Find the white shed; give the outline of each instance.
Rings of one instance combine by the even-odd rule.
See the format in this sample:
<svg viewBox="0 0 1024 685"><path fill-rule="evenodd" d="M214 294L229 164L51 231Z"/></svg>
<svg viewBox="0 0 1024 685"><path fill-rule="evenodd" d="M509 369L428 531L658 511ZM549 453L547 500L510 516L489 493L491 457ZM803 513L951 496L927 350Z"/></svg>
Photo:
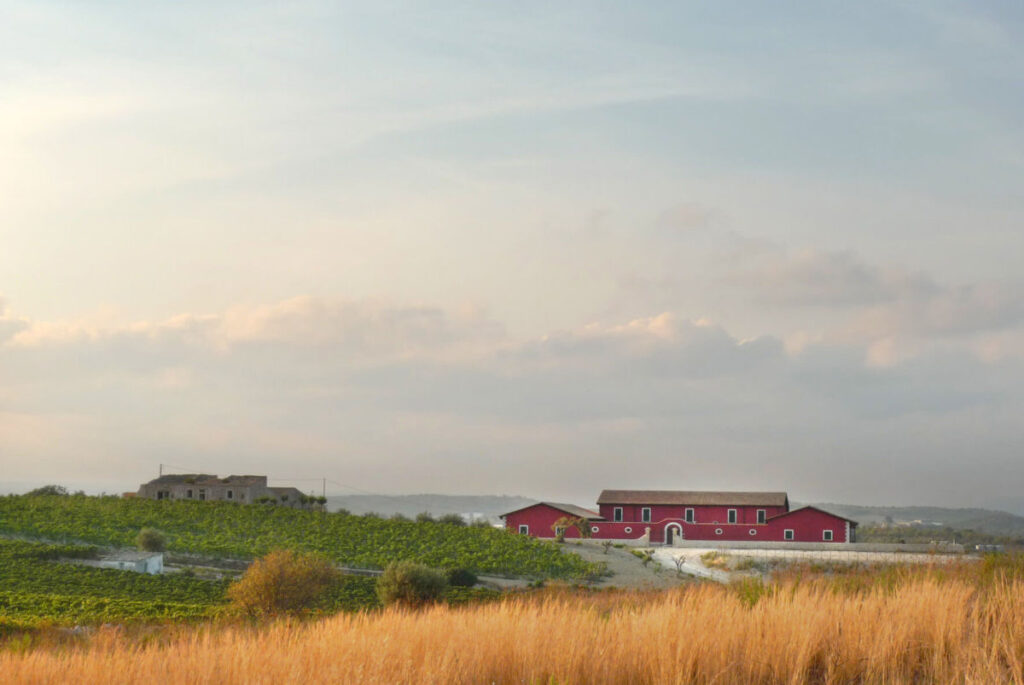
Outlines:
<svg viewBox="0 0 1024 685"><path fill-rule="evenodd" d="M105 556L98 561L97 565L101 567L132 571L141 573L156 574L163 573L163 553L126 551Z"/></svg>

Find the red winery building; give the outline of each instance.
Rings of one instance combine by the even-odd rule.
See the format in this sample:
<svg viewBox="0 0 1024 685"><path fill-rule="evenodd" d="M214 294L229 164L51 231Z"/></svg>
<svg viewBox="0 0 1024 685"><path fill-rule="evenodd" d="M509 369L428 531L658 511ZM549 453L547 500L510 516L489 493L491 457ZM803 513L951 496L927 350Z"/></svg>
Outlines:
<svg viewBox="0 0 1024 685"><path fill-rule="evenodd" d="M507 530L543 538L555 538L554 524L564 517L585 518L590 524L593 539L637 540L647 535L649 542L671 544L676 540L791 542L854 542L857 522L811 506L790 510L787 493L781 492L729 492L604 490L598 498L598 512L568 504L541 502L503 515ZM565 531L565 538L579 537L577 529L571 528Z"/></svg>

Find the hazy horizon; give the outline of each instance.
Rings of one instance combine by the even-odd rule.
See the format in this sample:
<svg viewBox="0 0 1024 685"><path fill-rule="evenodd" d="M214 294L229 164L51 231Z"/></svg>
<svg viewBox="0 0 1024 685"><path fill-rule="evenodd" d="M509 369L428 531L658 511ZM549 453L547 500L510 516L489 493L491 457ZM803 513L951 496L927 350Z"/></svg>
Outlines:
<svg viewBox="0 0 1024 685"><path fill-rule="evenodd" d="M518 3L210 3L77 5L0 1L0 492L54 482L91 492L133 490L168 462L211 473L259 473L287 479L325 477L368 491L515 495L588 504L602 488L784 490L799 501L964 507L1017 499L1024 474L1024 194L1024 9L1003 3L864 3L845 5Z"/></svg>

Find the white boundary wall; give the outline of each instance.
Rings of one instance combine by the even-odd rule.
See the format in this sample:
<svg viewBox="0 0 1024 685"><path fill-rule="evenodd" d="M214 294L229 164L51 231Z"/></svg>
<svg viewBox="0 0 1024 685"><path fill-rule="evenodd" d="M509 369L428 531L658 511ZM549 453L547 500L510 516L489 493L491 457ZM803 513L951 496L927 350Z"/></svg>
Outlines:
<svg viewBox="0 0 1024 685"><path fill-rule="evenodd" d="M769 542L735 541L684 540L674 542L672 547L683 548L719 550L780 550L803 551L843 551L858 552L962 554L965 550L963 545L952 543L920 544L864 543L814 542Z"/></svg>

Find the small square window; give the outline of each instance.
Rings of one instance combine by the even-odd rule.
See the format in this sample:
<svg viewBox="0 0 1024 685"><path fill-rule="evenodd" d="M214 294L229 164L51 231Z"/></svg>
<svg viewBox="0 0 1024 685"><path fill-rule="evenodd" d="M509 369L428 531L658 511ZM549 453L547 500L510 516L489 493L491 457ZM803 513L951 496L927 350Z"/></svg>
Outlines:
<svg viewBox="0 0 1024 685"><path fill-rule="evenodd" d="M518 528L519 535L520 534L529 534L529 529L528 525L524 524L520 524Z"/></svg>
<svg viewBox="0 0 1024 685"><path fill-rule="evenodd" d="M831 530L824 530L823 533L823 540L826 541L832 541L833 539L833 531Z"/></svg>
<svg viewBox="0 0 1024 685"><path fill-rule="evenodd" d="M737 522L737 509L729 509L727 513L728 517L728 523L733 524Z"/></svg>
<svg viewBox="0 0 1024 685"><path fill-rule="evenodd" d="M651 522L651 508L645 506L642 510L642 522Z"/></svg>
<svg viewBox="0 0 1024 685"><path fill-rule="evenodd" d="M621 522L623 519L623 511L622 507L615 507L613 511L613 520L616 522Z"/></svg>
<svg viewBox="0 0 1024 685"><path fill-rule="evenodd" d="M794 540L794 530L792 529L785 529L784 532L784 539L787 540Z"/></svg>

